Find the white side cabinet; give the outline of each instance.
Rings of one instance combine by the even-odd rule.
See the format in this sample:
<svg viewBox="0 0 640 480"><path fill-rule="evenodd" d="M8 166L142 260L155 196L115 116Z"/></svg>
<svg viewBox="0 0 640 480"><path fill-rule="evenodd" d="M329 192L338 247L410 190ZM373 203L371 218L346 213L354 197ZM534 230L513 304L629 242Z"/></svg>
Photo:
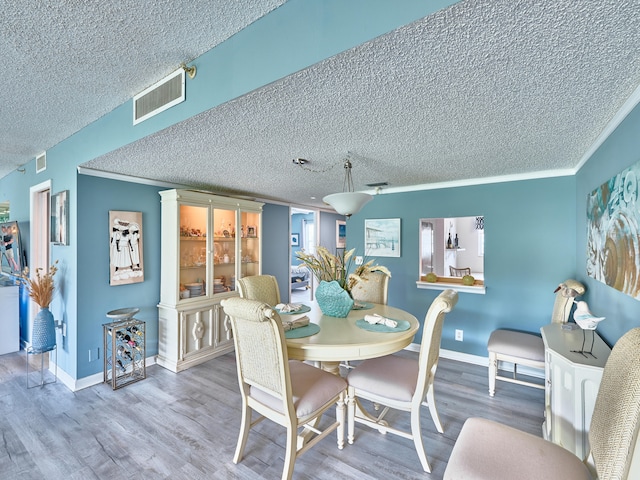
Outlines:
<svg viewBox="0 0 640 480"><path fill-rule="evenodd" d="M604 366L609 356L611 350L595 331L584 331L578 328L573 330L563 330L562 325L554 323L541 328L545 349L545 374L546 378L545 399L545 421L543 425L543 437L567 449L583 460L589 454L588 432ZM591 351L593 355L577 353L582 350Z"/></svg>
<svg viewBox="0 0 640 480"><path fill-rule="evenodd" d="M159 349L157 363L173 371L178 372L233 350L233 341L229 322L220 304L221 299L236 295L236 278L261 274L261 221L262 203L185 190L170 190L161 192L162 229L161 248L161 291L159 309Z"/></svg>
<svg viewBox="0 0 640 480"><path fill-rule="evenodd" d="M8 284L6 285L0 285L0 320L0 355L13 352L20 351L19 324L19 286Z"/></svg>

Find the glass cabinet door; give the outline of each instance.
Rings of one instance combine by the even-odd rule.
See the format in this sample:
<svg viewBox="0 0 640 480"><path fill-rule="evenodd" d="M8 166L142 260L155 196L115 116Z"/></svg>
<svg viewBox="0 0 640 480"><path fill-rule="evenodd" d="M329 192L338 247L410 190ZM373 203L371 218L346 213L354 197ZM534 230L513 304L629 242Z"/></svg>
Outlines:
<svg viewBox="0 0 640 480"><path fill-rule="evenodd" d="M180 205L180 217L179 221L180 227L179 257L180 267L180 299L186 299L206 295L206 290L207 242L209 209L205 207L188 205Z"/></svg>
<svg viewBox="0 0 640 480"><path fill-rule="evenodd" d="M260 213L244 212L240 212L241 226L241 246L240 273L241 277L256 275L260 275L260 244L258 228L260 224Z"/></svg>
<svg viewBox="0 0 640 480"><path fill-rule="evenodd" d="M212 281L213 289L212 293L216 294L235 290L236 239L237 227L235 210L231 210L216 208L213 211L214 234L213 255L213 277Z"/></svg>

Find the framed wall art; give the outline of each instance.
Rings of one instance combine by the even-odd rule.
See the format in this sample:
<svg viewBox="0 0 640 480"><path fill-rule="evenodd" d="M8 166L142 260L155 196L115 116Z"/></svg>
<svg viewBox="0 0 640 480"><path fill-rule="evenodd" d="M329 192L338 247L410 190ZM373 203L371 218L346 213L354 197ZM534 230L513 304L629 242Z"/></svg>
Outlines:
<svg viewBox="0 0 640 480"><path fill-rule="evenodd" d="M336 220L336 248L346 248L346 221L342 220Z"/></svg>
<svg viewBox="0 0 640 480"><path fill-rule="evenodd" d="M69 190L65 190L51 196L50 205L50 242L56 245L69 245L69 238L68 201Z"/></svg>
<svg viewBox="0 0 640 480"><path fill-rule="evenodd" d="M143 282L144 278L143 245L142 212L109 211L110 285L115 286Z"/></svg>
<svg viewBox="0 0 640 480"><path fill-rule="evenodd" d="M394 219L365 219L365 250L367 256L380 257L400 257L400 236L401 232L400 227L401 223L399 218Z"/></svg>
<svg viewBox="0 0 640 480"><path fill-rule="evenodd" d="M291 246L299 246L299 234L297 233L292 233L291 236Z"/></svg>
<svg viewBox="0 0 640 480"><path fill-rule="evenodd" d="M615 176L587 195L587 262L586 269L589 276L640 301L640 230L639 195L640 161Z"/></svg>

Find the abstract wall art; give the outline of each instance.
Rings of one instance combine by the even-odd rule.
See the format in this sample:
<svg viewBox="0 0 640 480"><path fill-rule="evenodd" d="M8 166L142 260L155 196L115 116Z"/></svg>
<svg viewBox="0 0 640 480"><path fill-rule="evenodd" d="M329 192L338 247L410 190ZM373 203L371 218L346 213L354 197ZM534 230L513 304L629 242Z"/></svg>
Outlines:
<svg viewBox="0 0 640 480"><path fill-rule="evenodd" d="M587 200L587 275L634 298L640 300L640 250L639 243L640 205L638 195L638 181L640 177L640 161L612 178L589 194Z"/></svg>

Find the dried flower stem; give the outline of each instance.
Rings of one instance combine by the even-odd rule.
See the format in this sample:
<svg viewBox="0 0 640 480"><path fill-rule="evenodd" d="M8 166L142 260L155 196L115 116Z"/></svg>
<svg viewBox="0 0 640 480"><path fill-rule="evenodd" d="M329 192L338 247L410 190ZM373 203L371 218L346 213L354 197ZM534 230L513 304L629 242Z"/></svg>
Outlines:
<svg viewBox="0 0 640 480"><path fill-rule="evenodd" d="M29 292L29 296L42 308L48 307L52 301L53 295L55 289L54 278L53 278L58 270L57 265L58 261L56 261L49 269L47 273L43 273L44 268L37 268L35 278L29 278L29 268L25 268L20 276L20 281L25 285Z"/></svg>
<svg viewBox="0 0 640 480"><path fill-rule="evenodd" d="M337 281L340 286L349 293L356 283L364 279L369 272L379 271L390 276L390 272L385 266L373 265L374 260L370 260L359 266L350 275L348 273L352 266L353 257L355 249L347 250L341 255L334 255L325 247L320 246L316 248L316 254L308 254L303 250L296 253L297 258L302 262L301 266L305 266L309 268L318 279L320 281Z"/></svg>

